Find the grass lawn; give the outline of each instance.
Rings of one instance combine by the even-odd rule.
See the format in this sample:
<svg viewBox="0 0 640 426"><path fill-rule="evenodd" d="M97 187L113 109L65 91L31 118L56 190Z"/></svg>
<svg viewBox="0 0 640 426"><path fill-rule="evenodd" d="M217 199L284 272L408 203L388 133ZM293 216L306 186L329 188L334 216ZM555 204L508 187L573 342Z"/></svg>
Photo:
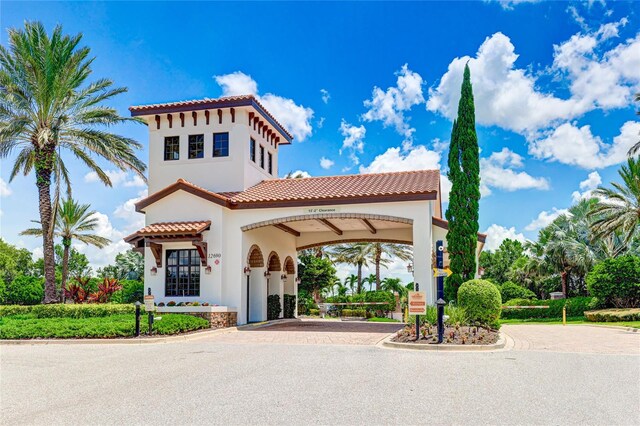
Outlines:
<svg viewBox="0 0 640 426"><path fill-rule="evenodd" d="M368 321L371 322L396 322L394 323L401 322L396 319L386 318L379 318L373 317L375 318L369 318Z"/></svg>
<svg viewBox="0 0 640 426"><path fill-rule="evenodd" d="M112 315L104 317L74 318L65 317L49 318L37 318L32 314L0 317L0 339L65 338L101 338L132 337L135 333L135 319L133 315ZM207 320L187 315L172 314L174 315L162 315L161 320L154 322L154 333L161 335L166 335L206 328L210 325ZM141 331L144 332L147 328L146 316L142 316L141 321Z"/></svg>
<svg viewBox="0 0 640 426"><path fill-rule="evenodd" d="M567 320L567 324L580 324L606 326L618 326L625 327L640 328L640 321L612 322L597 322L587 321L585 317L569 317ZM555 325L562 324L562 320L554 318L550 319L538 318L532 319L501 319L500 324L546 324Z"/></svg>

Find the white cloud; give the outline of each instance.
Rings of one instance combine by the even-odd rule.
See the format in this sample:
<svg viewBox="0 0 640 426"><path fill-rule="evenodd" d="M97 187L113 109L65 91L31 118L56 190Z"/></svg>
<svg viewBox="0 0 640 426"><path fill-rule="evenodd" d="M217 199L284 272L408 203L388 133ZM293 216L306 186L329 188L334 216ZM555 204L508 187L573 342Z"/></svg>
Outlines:
<svg viewBox="0 0 640 426"><path fill-rule="evenodd" d="M366 135L366 129L363 125L357 126L349 124L343 118L339 129L341 134L344 138L342 146L339 152L341 156L344 150L346 150L350 153L350 157L355 165L359 164L359 159L357 154L363 152L364 144L364 139Z"/></svg>
<svg viewBox="0 0 640 426"><path fill-rule="evenodd" d="M300 178L307 178L311 177L311 174L306 171L302 170L297 170L286 174L288 175L288 176Z"/></svg>
<svg viewBox="0 0 640 426"><path fill-rule="evenodd" d="M320 166L324 169L330 169L335 163L335 162L327 158L323 157L320 160Z"/></svg>
<svg viewBox="0 0 640 426"><path fill-rule="evenodd" d="M596 171L591 172L585 180L580 182L579 187L584 192L576 191L572 192L572 199L574 203L576 203L584 199L588 199L592 197L592 193L602 182L600 174Z"/></svg>
<svg viewBox="0 0 640 426"><path fill-rule="evenodd" d="M505 239L517 240L523 243L527 240L522 233L517 233L514 227L507 228L496 224L491 224L488 228L484 233L488 235L487 236L484 248L486 250L492 251L497 249Z"/></svg>
<svg viewBox="0 0 640 426"><path fill-rule="evenodd" d="M143 179L139 176L135 174L130 174L126 171L114 170L106 170L105 173L109 178L111 182L113 187L117 187L121 185L127 187L142 187L147 186ZM103 182L99 178L97 173L93 171L86 173L83 180L87 183Z"/></svg>
<svg viewBox="0 0 640 426"><path fill-rule="evenodd" d="M248 75L238 71L237 71L229 74L214 76L216 83L223 89L223 96L258 95L258 89L257 82Z"/></svg>
<svg viewBox="0 0 640 426"><path fill-rule="evenodd" d="M616 136L611 144L605 144L599 136L594 136L589 125L585 125L579 128L575 123L565 123L548 133L541 139L534 141L530 141L529 152L538 158L581 167L585 169L598 169L621 163L626 160L628 149L637 142L640 129L640 122L628 121L620 128L620 134Z"/></svg>
<svg viewBox="0 0 640 426"><path fill-rule="evenodd" d="M488 158L484 158L480 159L481 191L488 196L491 192L489 188L492 187L501 189L512 192L517 190L528 189L548 190L550 186L547 178L538 177L534 177L523 171L517 172L514 169L523 167L523 157L512 151L504 147L501 151L492 153Z"/></svg>
<svg viewBox="0 0 640 426"><path fill-rule="evenodd" d="M423 170L440 170L441 153L427 149L426 147L420 145L411 148L409 151L402 151L400 147L393 147L388 149L384 153L377 156L374 159L368 166L360 166L359 173L378 173L400 171ZM441 174L441 197L443 202L448 202L448 198L451 187L451 183L446 175Z"/></svg>
<svg viewBox="0 0 640 426"><path fill-rule="evenodd" d="M312 128L311 123L314 113L313 109L296 104L292 99L286 98L270 93L263 95L259 95L257 82L248 75L237 71L230 74L214 76L216 83L222 88L223 96L246 95L255 95L268 111L299 141L303 141L312 134Z"/></svg>
<svg viewBox="0 0 640 426"><path fill-rule="evenodd" d="M551 211L544 211L540 212L537 218L535 219L524 228L527 231L533 231L544 228L553 222L559 216L564 214L568 214L568 209L558 209L554 207Z"/></svg>
<svg viewBox="0 0 640 426"><path fill-rule="evenodd" d="M468 56L454 59L441 79L438 86L429 90L428 110L438 112L452 120L456 117L465 63L469 64L476 108L476 120L481 125L495 125L518 132L530 131L547 125L554 120L570 118L582 111L574 100L563 100L535 90L535 78L524 70L515 67L515 62L518 57L510 38L499 32L484 40L474 59Z"/></svg>
<svg viewBox="0 0 640 426"><path fill-rule="evenodd" d="M135 204L147 196L147 190L143 190L139 192L137 197L129 199L122 204L116 207L113 213L114 217L124 220L126 224L125 227L124 232L128 234L133 232L145 226L145 216L135 210Z"/></svg>
<svg viewBox="0 0 640 426"><path fill-rule="evenodd" d="M331 97L330 93L325 89L320 89L322 101L326 104L328 103Z"/></svg>
<svg viewBox="0 0 640 426"><path fill-rule="evenodd" d="M326 119L325 117L320 117L317 122L316 125L318 129L321 129L323 126Z"/></svg>
<svg viewBox="0 0 640 426"><path fill-rule="evenodd" d="M510 38L499 32L485 39L474 57L465 56L453 60L437 86L429 90L428 110L440 113L451 120L456 116L464 67L468 63L471 70L471 80L473 84L477 123L484 125L494 125L532 137L535 132L578 117L596 108L606 109L627 106L632 94L640 82L640 34L606 51L604 42L617 37L618 29L627 23L626 18L619 21L602 25L598 30L574 35L568 40L554 47L554 64L548 71L567 79L571 96L565 100L537 88L537 77L533 72L516 67L517 54Z"/></svg>
<svg viewBox="0 0 640 426"><path fill-rule="evenodd" d="M408 69L408 65L406 64L396 73L397 77L396 86L390 87L385 91L378 87L374 87L371 99L364 102L365 107L369 110L361 117L366 121L381 121L385 127L393 126L399 134L404 137L404 145L407 150L411 145L415 129L408 125L409 118L405 117L405 112L409 111L413 106L425 102L422 91L423 79L419 74Z"/></svg>
<svg viewBox="0 0 640 426"><path fill-rule="evenodd" d="M8 184L1 178L0 179L0 197L6 197L11 195L12 193L12 191Z"/></svg>

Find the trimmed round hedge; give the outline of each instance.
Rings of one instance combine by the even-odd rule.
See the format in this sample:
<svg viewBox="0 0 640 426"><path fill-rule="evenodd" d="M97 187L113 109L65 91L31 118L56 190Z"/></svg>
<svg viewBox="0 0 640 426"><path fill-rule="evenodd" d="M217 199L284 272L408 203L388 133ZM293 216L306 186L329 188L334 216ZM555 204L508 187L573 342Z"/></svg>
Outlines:
<svg viewBox="0 0 640 426"><path fill-rule="evenodd" d="M640 257L632 256L622 256L620 257L607 259L595 265L591 272L588 273L586 277L587 288L591 296L597 297L599 301L607 307L624 308L632 308L640 306Z"/></svg>
<svg viewBox="0 0 640 426"><path fill-rule="evenodd" d="M464 309L470 322L474 322L493 327L497 327L501 311L501 294L495 285L485 280L475 279L463 283L458 290L457 299L458 297L458 305Z"/></svg>
<svg viewBox="0 0 640 426"><path fill-rule="evenodd" d="M515 283L510 281L505 281L500 287L501 298L503 303L513 299L537 299L536 295L532 291L521 286Z"/></svg>

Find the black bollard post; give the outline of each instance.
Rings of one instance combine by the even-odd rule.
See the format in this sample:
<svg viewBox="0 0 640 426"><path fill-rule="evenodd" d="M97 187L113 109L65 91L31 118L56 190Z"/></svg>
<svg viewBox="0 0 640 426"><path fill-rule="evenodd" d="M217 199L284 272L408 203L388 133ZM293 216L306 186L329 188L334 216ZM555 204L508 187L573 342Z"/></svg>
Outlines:
<svg viewBox="0 0 640 426"><path fill-rule="evenodd" d="M154 312L150 311L148 313L148 333L151 337L152 333L153 324L154 318L153 313Z"/></svg>
<svg viewBox="0 0 640 426"><path fill-rule="evenodd" d="M441 298L436 301L437 306L438 326L438 344L442 343L443 339L444 331L444 324L443 319L444 311L444 307L446 303L442 298Z"/></svg>
<svg viewBox="0 0 640 426"><path fill-rule="evenodd" d="M442 274L437 274L437 299L436 303L437 307L437 316L438 338L438 343L443 343L444 325L443 321L445 301L444 300L444 276L439 276ZM442 240L438 240L436 243L436 267L439 271L444 268L444 246Z"/></svg>
<svg viewBox="0 0 640 426"><path fill-rule="evenodd" d="M140 307L141 303L139 301L135 301L135 337L139 337L140 335Z"/></svg>

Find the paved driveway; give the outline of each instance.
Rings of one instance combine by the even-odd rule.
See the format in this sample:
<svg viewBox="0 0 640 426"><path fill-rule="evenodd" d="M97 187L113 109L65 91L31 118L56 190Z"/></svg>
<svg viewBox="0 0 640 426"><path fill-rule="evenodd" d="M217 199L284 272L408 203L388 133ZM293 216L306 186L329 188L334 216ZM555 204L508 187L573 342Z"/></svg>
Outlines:
<svg viewBox="0 0 640 426"><path fill-rule="evenodd" d="M640 356L616 353L576 353L559 347L541 347L533 326L510 326L505 328L518 339L531 342L531 346L490 352L436 352L392 350L370 345L306 344L242 341L241 337L253 333L275 335L300 332L282 330L293 326L282 324L276 328L234 333L171 343L138 345L98 344L0 345L0 425L136 425L239 424L278 425L330 424L334 425L423 424L515 425L526 424L601 425L627 425L640 424ZM562 333L598 333L598 345L614 339L640 338L640 333L619 334L617 330L552 326L545 333L562 337ZM328 334L340 334L334 327L351 327L355 324L330 323ZM314 326L300 325L306 330Z"/></svg>
<svg viewBox="0 0 640 426"><path fill-rule="evenodd" d="M513 350L522 350L610 354L631 354L640 355L640 332L631 332L614 327L600 326L572 325L565 326L551 325L524 324L526 325L504 325L501 330L512 339Z"/></svg>
<svg viewBox="0 0 640 426"><path fill-rule="evenodd" d="M317 344L368 345L374 345L392 333L402 328L403 324L393 323L382 323L351 321L325 320L303 320L280 323L259 328L243 328L236 332L227 333L215 337L214 341L219 342L245 344L261 344L265 343L280 344Z"/></svg>

